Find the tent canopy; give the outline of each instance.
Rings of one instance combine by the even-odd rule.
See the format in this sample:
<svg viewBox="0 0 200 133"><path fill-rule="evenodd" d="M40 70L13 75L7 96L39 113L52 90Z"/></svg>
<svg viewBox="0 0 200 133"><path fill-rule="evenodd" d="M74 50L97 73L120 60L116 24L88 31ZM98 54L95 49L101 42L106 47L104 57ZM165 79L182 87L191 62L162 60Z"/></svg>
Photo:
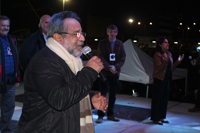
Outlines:
<svg viewBox="0 0 200 133"><path fill-rule="evenodd" d="M152 77L153 71L153 59L138 47L129 39L124 43L124 47L126 54L126 59L124 65L122 66L119 79L123 81L135 82L139 83L148 84L152 84L153 82L153 75ZM183 78L187 78L187 69L176 68L172 73L172 79L174 80Z"/></svg>

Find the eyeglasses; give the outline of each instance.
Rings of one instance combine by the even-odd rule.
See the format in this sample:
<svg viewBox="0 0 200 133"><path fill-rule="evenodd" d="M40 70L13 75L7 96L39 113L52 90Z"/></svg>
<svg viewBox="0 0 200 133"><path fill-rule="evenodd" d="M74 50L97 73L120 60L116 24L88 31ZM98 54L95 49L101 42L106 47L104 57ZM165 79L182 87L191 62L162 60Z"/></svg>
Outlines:
<svg viewBox="0 0 200 133"><path fill-rule="evenodd" d="M115 30L110 30L107 32L112 33L117 33L117 31Z"/></svg>
<svg viewBox="0 0 200 133"><path fill-rule="evenodd" d="M86 37L86 33L84 32L71 33L63 32L54 32L60 34L65 34L76 35L78 39L79 37L80 39L81 34L85 37Z"/></svg>

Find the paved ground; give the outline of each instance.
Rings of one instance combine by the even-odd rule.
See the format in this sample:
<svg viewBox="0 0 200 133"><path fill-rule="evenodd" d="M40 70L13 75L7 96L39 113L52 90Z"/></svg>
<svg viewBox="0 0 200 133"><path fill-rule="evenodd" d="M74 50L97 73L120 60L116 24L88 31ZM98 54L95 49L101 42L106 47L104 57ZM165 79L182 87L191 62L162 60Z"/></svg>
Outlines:
<svg viewBox="0 0 200 133"><path fill-rule="evenodd" d="M120 118L120 122L114 122L107 120L105 116L102 124L98 124L94 123L95 127L95 133L199 133L200 131L200 112L191 113L186 110L194 106L194 104L169 101L167 117L167 119L170 123L169 124L159 125L153 124L152 121L147 118L142 121L133 120L121 119ZM150 109L151 103L151 98L135 97L128 95L119 95L118 93L116 103L117 105L121 105L128 106L136 108ZM14 120L18 121L21 114L22 104L23 103L17 102L16 101L16 106L14 114L12 120ZM16 95L24 93L23 92L23 84L21 84L20 87L16 88ZM96 120L98 116L94 113L93 118L94 122ZM92 111L95 112L95 110Z"/></svg>

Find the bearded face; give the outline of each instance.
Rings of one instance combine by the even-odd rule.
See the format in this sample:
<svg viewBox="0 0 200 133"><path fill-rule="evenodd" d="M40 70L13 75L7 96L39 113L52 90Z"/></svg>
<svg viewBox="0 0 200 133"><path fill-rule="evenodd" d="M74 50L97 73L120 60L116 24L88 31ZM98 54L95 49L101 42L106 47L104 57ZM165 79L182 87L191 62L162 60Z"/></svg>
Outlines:
<svg viewBox="0 0 200 133"><path fill-rule="evenodd" d="M66 50L71 54L76 57L80 57L82 54L81 50L83 45L85 44L81 41L82 42L77 42L75 45L75 46L70 45L67 40L68 39L64 38L64 42L63 43Z"/></svg>

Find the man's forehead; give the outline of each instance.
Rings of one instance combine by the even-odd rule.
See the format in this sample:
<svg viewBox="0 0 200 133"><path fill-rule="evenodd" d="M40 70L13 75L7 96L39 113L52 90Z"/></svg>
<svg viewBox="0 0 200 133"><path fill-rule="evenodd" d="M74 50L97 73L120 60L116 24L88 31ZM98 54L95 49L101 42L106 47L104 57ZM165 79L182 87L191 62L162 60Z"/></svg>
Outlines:
<svg viewBox="0 0 200 133"><path fill-rule="evenodd" d="M0 20L0 24L8 24L9 26L10 22L9 20L8 20Z"/></svg>
<svg viewBox="0 0 200 133"><path fill-rule="evenodd" d="M68 30L70 31L70 30L75 32L82 31L81 25L80 25L79 21L75 20L77 19L70 18L68 18L64 20L64 25L67 26Z"/></svg>
<svg viewBox="0 0 200 133"><path fill-rule="evenodd" d="M66 18L64 21L64 23L69 24L80 24L79 21L75 20L77 19L71 18Z"/></svg>
<svg viewBox="0 0 200 133"><path fill-rule="evenodd" d="M42 22L50 21L50 19L51 17L47 15L45 15L42 20Z"/></svg>

